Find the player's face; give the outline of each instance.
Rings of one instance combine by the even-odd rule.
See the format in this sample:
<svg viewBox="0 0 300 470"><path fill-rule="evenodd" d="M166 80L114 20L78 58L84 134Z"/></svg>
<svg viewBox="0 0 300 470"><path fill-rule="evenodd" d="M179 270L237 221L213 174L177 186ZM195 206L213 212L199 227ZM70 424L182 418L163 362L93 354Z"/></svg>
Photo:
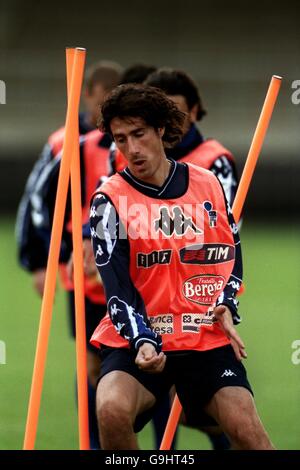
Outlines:
<svg viewBox="0 0 300 470"><path fill-rule="evenodd" d="M89 115L91 124L96 127L98 118L99 118L100 106L102 103L105 97L106 93L102 84L98 83L93 86L93 87L90 93L86 92L84 99L85 99L85 106Z"/></svg>
<svg viewBox="0 0 300 470"><path fill-rule="evenodd" d="M167 164L162 141L162 137L164 132L163 128L157 130L149 126L140 118L133 118L121 119L116 117L112 119L110 126L116 145L127 160L129 169L136 178L155 184L155 177L161 166Z"/></svg>
<svg viewBox="0 0 300 470"><path fill-rule="evenodd" d="M186 116L184 124L184 133L185 135L188 131L192 123L196 122L197 119L198 105L196 105L191 109L189 109L186 99L183 95L168 95L168 98L174 102L180 111L185 112Z"/></svg>

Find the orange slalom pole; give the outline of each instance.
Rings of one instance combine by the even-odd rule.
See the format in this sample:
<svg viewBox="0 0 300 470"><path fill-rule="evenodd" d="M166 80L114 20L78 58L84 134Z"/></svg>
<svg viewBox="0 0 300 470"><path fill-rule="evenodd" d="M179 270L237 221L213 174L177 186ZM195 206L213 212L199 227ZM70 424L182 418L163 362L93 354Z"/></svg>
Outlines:
<svg viewBox="0 0 300 470"><path fill-rule="evenodd" d="M71 191L72 213L73 262L74 266L74 284L75 306L76 342L77 383L78 401L78 414L79 442L80 450L90 450L89 435L88 398L87 369L86 333L84 290L83 251L82 228L81 178L80 173L79 136L78 124L76 128L77 134L77 141L74 140L74 145L71 166ZM68 89L70 84L70 79L72 75L75 52L74 48L66 48L67 77Z"/></svg>
<svg viewBox="0 0 300 470"><path fill-rule="evenodd" d="M271 80L259 119L252 141L245 165L232 208L233 215L236 223L239 221L241 213L250 184L263 142L265 137L280 88L282 78L278 76L273 76ZM169 450L171 446L182 409L179 399L176 394L171 410L169 418L166 427L164 435L161 443L160 450Z"/></svg>
<svg viewBox="0 0 300 470"><path fill-rule="evenodd" d="M76 138L76 126L78 126L78 116L85 57L85 49L77 49L75 55L74 65L70 90L70 96L67 111L65 137L64 142L56 198L52 230L43 297L34 366L28 410L24 440L23 449L28 450L34 449L36 436L45 368L54 299L62 232L71 163L74 142Z"/></svg>
<svg viewBox="0 0 300 470"><path fill-rule="evenodd" d="M269 87L258 122L252 141L241 178L233 204L232 210L235 221L239 221L244 203L247 195L250 184L255 168L265 137L277 98L281 84L282 78L274 75L271 80Z"/></svg>

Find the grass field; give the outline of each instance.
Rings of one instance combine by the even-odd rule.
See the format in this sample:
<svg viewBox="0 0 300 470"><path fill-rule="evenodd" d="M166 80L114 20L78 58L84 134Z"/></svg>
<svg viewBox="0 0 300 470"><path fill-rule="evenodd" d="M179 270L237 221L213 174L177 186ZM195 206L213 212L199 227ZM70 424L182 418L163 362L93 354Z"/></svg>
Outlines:
<svg viewBox="0 0 300 470"><path fill-rule="evenodd" d="M242 237L246 291L240 302L240 312L244 319L238 330L246 344L248 355L246 362L249 377L255 392L256 402L262 419L276 447L280 449L300 449L300 366L292 363L292 342L300 338L299 294L300 290L300 227L285 223L275 225L243 224ZM1 291L0 338L6 344L6 364L0 364L0 449L18 449L22 448L40 311L40 301L33 291L30 276L17 267L12 219L2 218L0 222L0 248L1 258L0 269ZM69 334L64 293L59 290L55 303L49 347L46 373L36 445L36 449L78 449L77 419L75 401L75 347ZM210 449L207 437L197 431L181 428L177 449ZM141 449L152 449L152 430L149 425L139 436Z"/></svg>

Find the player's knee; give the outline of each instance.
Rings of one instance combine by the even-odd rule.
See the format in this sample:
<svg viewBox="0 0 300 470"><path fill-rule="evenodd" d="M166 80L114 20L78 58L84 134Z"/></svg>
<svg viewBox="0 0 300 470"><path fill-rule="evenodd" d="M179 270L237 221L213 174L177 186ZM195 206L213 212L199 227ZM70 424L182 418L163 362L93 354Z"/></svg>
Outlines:
<svg viewBox="0 0 300 470"><path fill-rule="evenodd" d="M256 421L251 419L245 419L239 421L231 430L230 435L230 439L234 447L240 450L253 450L257 449L260 444L262 436L262 431L260 427Z"/></svg>
<svg viewBox="0 0 300 470"><path fill-rule="evenodd" d="M233 442L234 446L238 448L239 449L248 449L251 444L251 433L252 431L248 426L244 427L243 425L239 425L235 427L234 427L230 434L231 441Z"/></svg>
<svg viewBox="0 0 300 470"><path fill-rule="evenodd" d="M112 433L115 429L117 431L128 429L132 428L132 419L128 410L119 403L108 399L109 400L102 401L97 408L97 413L98 421L100 429L109 429Z"/></svg>

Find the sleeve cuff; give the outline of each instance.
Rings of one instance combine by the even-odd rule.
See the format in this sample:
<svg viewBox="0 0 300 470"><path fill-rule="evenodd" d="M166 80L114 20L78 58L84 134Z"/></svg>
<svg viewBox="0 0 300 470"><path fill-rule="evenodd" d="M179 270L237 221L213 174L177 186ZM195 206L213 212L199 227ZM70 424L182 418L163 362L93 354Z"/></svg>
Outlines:
<svg viewBox="0 0 300 470"><path fill-rule="evenodd" d="M236 325L240 323L241 323L242 320L239 314L238 313L237 308L229 301L221 301L223 302L218 302L217 301L216 306L221 305L226 305L229 309L231 313L233 321L233 324Z"/></svg>
<svg viewBox="0 0 300 470"><path fill-rule="evenodd" d="M162 348L162 341L161 336L157 335L156 336L148 334L144 334L138 336L131 341L131 347L137 352L141 346L145 343L149 343L153 345L154 346L157 353L158 354L161 352Z"/></svg>
<svg viewBox="0 0 300 470"><path fill-rule="evenodd" d="M91 234L90 223L86 223L88 224L83 225L82 231L82 235L84 239L89 239L91 238Z"/></svg>

